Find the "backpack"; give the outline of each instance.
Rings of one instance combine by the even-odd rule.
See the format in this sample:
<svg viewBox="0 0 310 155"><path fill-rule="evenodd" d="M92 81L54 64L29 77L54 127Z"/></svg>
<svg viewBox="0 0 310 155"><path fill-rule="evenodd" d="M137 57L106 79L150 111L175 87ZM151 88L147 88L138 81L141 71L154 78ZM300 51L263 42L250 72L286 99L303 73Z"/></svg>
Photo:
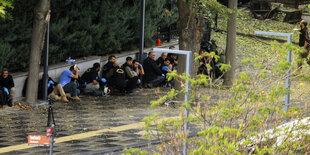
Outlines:
<svg viewBox="0 0 310 155"><path fill-rule="evenodd" d="M4 89L4 87L0 87L0 105L6 105L6 104L11 107L12 105L12 101L9 100L9 96L8 91L7 93Z"/></svg>
<svg viewBox="0 0 310 155"><path fill-rule="evenodd" d="M113 88L114 86L119 89L124 89L126 86L126 76L125 72L122 68L118 67L117 66L114 70L113 76L111 77L111 81Z"/></svg>

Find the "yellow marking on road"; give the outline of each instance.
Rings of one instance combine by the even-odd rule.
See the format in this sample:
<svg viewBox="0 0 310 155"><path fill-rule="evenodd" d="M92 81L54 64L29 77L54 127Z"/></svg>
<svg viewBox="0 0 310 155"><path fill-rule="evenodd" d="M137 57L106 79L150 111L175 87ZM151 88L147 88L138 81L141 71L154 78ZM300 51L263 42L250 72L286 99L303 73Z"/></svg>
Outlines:
<svg viewBox="0 0 310 155"><path fill-rule="evenodd" d="M55 144L60 143L75 140L87 138L100 135L104 132L117 132L132 129L143 128L145 123L143 122L138 122L140 123L136 123L125 125L104 129L93 131L83 133L79 134L76 134L68 136L57 138L55 138ZM24 144L23 144L11 146L0 148L0 153L4 153L8 152L15 151L32 148L38 146L30 146L26 143Z"/></svg>

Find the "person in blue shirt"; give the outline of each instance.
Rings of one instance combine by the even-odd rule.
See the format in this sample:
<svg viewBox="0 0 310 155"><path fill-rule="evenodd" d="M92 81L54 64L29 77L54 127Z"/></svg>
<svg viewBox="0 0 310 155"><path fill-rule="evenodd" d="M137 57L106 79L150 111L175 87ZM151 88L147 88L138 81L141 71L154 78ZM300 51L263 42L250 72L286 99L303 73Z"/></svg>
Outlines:
<svg viewBox="0 0 310 155"><path fill-rule="evenodd" d="M73 79L78 79L78 69L77 65L73 65L75 66L71 66L70 69L65 70L61 75L60 78L59 84L61 84L63 88L66 93L70 93L71 95L71 99L79 101L82 100L77 96L80 94L80 90L77 87L77 85L76 80L70 80Z"/></svg>

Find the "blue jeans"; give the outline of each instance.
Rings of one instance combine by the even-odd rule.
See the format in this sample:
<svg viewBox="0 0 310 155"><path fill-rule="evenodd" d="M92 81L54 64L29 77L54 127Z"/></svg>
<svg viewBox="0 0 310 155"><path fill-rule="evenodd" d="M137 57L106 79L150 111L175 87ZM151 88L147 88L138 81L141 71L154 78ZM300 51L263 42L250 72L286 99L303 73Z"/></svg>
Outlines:
<svg viewBox="0 0 310 155"><path fill-rule="evenodd" d="M77 85L75 81L71 81L70 83L66 84L63 88L66 93L70 93L72 97L76 96L80 94L80 90L78 88L77 90Z"/></svg>

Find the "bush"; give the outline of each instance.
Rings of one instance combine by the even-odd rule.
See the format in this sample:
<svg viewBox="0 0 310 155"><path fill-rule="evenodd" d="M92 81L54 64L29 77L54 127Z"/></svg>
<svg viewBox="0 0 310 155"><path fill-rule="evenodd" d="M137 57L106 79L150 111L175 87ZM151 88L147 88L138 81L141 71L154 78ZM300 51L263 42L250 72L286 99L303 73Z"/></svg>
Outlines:
<svg viewBox="0 0 310 155"><path fill-rule="evenodd" d="M53 64L63 61L69 56L76 58L93 55L105 55L126 50L136 49L139 45L140 31L140 0L131 0L127 1L117 0L94 0L90 1L78 0L55 0L51 2L50 44L49 64ZM0 67L7 66L12 71L23 71L27 70L28 65L31 40L33 13L34 7L38 1L34 0L25 1L19 0L14 0L14 10L9 11L13 18L12 20L0 19L0 47L4 47L0 49L3 54L2 60ZM177 11L175 1L169 2L165 0L156 0L152 1L146 1L145 42L146 47L155 44L153 37L159 25L169 25L177 20ZM169 16L166 15L167 9L171 11ZM171 8L170 2L174 4Z"/></svg>

